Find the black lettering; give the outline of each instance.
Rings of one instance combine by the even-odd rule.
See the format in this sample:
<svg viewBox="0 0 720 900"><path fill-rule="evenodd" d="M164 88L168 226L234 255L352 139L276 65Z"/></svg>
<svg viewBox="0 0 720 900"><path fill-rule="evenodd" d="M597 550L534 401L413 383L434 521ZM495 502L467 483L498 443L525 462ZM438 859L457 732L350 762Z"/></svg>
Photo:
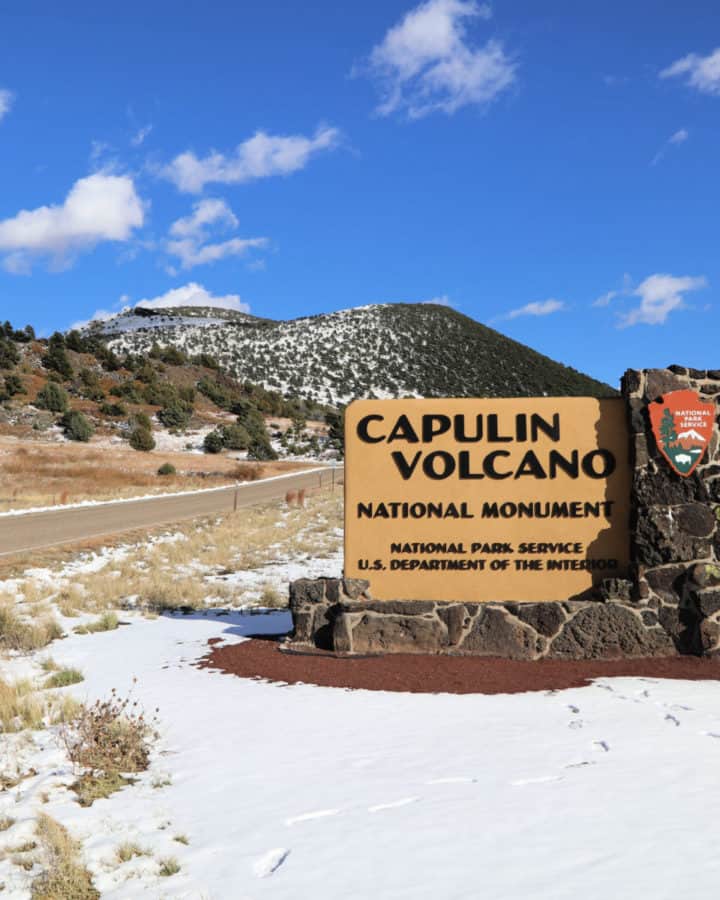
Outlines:
<svg viewBox="0 0 720 900"><path fill-rule="evenodd" d="M422 451L417 451L411 463L407 461L402 451L392 451L391 456L402 476L403 480L408 480L413 474L418 462L422 455Z"/></svg>
<svg viewBox="0 0 720 900"><path fill-rule="evenodd" d="M414 429L407 416L404 414L399 416L390 434L387 439L387 442L390 443L396 440L404 440L410 443L418 443L419 439Z"/></svg>
<svg viewBox="0 0 720 900"><path fill-rule="evenodd" d="M451 453L444 451L436 451L427 455L423 461L423 471L428 478L435 480L442 480L447 478L454 473L456 466L456 462L454 457ZM442 471L437 471L435 465L435 460L441 460L443 465Z"/></svg>
<svg viewBox="0 0 720 900"><path fill-rule="evenodd" d="M454 435L457 442L462 443L478 442L482 440L483 434L483 420L482 415L476 415L475 436L467 436L465 429L465 416L457 413L454 417Z"/></svg>
<svg viewBox="0 0 720 900"><path fill-rule="evenodd" d="M538 479L545 479L547 476L535 454L533 451L527 451L515 473L515 479L528 475Z"/></svg>
<svg viewBox="0 0 720 900"><path fill-rule="evenodd" d="M531 415L531 438L532 442L538 442L538 436L541 431L553 441L560 441L560 421L558 412L553 415L552 424L537 413Z"/></svg>
<svg viewBox="0 0 720 900"><path fill-rule="evenodd" d="M608 478L615 470L616 466L616 461L614 456L610 451L601 448L588 453L583 457L582 464L582 471L589 477L596 479ZM596 471L594 464L595 458L600 458L602 467L600 471Z"/></svg>
<svg viewBox="0 0 720 900"><path fill-rule="evenodd" d="M485 477L482 473L470 471L470 455L469 451L459 451L458 456L458 464L459 478L462 480L481 479Z"/></svg>
<svg viewBox="0 0 720 900"><path fill-rule="evenodd" d="M498 429L498 418L497 414L489 414L487 417L487 438L488 442L510 442L513 440L512 436L508 436L500 435Z"/></svg>
<svg viewBox="0 0 720 900"><path fill-rule="evenodd" d="M562 469L565 473L575 480L579 475L579 452L573 449L569 460L558 451L552 448L549 453L549 471L551 480L556 478L558 469Z"/></svg>
<svg viewBox="0 0 720 900"><path fill-rule="evenodd" d="M422 418L422 441L429 444L435 437L446 433L450 430L451 422L449 416L439 414L437 415L424 415Z"/></svg>
<svg viewBox="0 0 720 900"><path fill-rule="evenodd" d="M486 456L483 463L483 469L486 476L490 478L498 480L508 478L512 476L511 472L500 473L495 470L495 460L498 456L508 458L511 454L507 451L498 450L491 453Z"/></svg>
<svg viewBox="0 0 720 900"><path fill-rule="evenodd" d="M375 437L371 437L368 430L369 424L374 421L384 422L384 416L373 414L364 417L357 423L357 435L364 443L378 443L385 440L385 436Z"/></svg>

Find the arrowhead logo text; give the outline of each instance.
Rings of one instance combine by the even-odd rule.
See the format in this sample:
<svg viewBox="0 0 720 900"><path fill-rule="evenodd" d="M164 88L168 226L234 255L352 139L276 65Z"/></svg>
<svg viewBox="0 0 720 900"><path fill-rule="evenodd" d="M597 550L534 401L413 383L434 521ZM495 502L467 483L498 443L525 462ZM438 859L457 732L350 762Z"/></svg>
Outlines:
<svg viewBox="0 0 720 900"><path fill-rule="evenodd" d="M703 457L712 436L715 416L715 407L713 403L703 401L694 390L681 390L666 394L649 405L649 412L654 435L659 449L673 470L682 477L688 477L695 469Z"/></svg>

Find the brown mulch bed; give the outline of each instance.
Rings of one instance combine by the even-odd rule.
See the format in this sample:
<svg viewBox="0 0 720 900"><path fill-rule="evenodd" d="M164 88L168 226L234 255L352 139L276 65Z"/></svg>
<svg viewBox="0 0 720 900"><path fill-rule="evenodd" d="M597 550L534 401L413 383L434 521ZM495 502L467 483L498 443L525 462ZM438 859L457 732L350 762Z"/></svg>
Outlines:
<svg viewBox="0 0 720 900"><path fill-rule="evenodd" d="M301 653L283 651L278 639L265 636L226 646L211 646L211 652L199 662L199 666L242 677L294 684L303 683L330 687L417 693L475 693L490 694L556 690L587 685L593 679L603 677L632 676L694 680L720 680L720 658L706 659L690 657L573 661L558 660L518 661L499 658L458 657L402 654L361 657L340 657L320 652Z"/></svg>

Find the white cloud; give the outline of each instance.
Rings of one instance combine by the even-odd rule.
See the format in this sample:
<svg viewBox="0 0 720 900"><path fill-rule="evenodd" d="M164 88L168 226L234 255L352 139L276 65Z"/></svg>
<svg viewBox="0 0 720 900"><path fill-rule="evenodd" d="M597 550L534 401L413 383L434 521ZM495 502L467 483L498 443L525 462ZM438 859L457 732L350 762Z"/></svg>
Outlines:
<svg viewBox="0 0 720 900"><path fill-rule="evenodd" d="M181 306L198 307L213 307L234 310L247 313L251 307L237 295L215 296L201 285L191 282L181 287L169 290L165 294L149 299L142 299L135 305L151 309L169 308Z"/></svg>
<svg viewBox="0 0 720 900"><path fill-rule="evenodd" d="M206 199L194 204L192 214L175 221L170 228L171 239L166 242L165 247L167 253L178 258L182 269L189 269L195 266L214 262L230 256L242 256L252 249L259 249L267 246L268 242L267 238L235 238L213 243L208 241L208 230L212 227L236 228L238 224L237 218L224 200L218 199Z"/></svg>
<svg viewBox="0 0 720 900"><path fill-rule="evenodd" d="M15 96L13 92L7 89L0 89L0 122L10 110L13 104Z"/></svg>
<svg viewBox="0 0 720 900"><path fill-rule="evenodd" d="M720 47L705 57L692 53L676 61L660 73L660 78L666 78L682 76L687 76L686 83L703 93L714 95L720 95Z"/></svg>
<svg viewBox="0 0 720 900"><path fill-rule="evenodd" d="M704 276L696 277L688 276L680 277L657 273L647 278L631 292L632 296L641 298L637 307L621 315L619 327L627 327L639 324L663 324L671 312L684 307L684 294L706 287L708 283Z"/></svg>
<svg viewBox="0 0 720 900"><path fill-rule="evenodd" d="M267 246L268 242L266 238L255 238L247 239L235 238L221 242L198 245L196 241L188 239L167 242L166 247L168 253L180 259L182 269L189 269L199 265L215 262L230 256L242 256L252 249L259 249Z"/></svg>
<svg viewBox="0 0 720 900"><path fill-rule="evenodd" d="M52 256L55 265L66 264L77 254L104 241L124 242L131 238L133 230L143 225L144 217L143 205L135 190L133 180L127 176L117 176L98 173L76 181L62 204L21 211L11 218L0 221L0 251L7 251L2 264L11 271L17 271L19 265L29 266L35 257Z"/></svg>
<svg viewBox="0 0 720 900"><path fill-rule="evenodd" d="M214 151L202 159L189 150L181 154L160 170L160 174L173 182L181 192L198 193L209 183L237 184L267 177L287 175L304 168L312 157L322 151L334 149L339 144L340 132L336 128L326 126L318 128L312 138L299 135L275 136L259 131L252 137L237 146L232 154L227 155Z"/></svg>
<svg viewBox="0 0 720 900"><path fill-rule="evenodd" d="M593 307L606 307L616 298L624 296L629 296L633 290L633 283L630 274L624 273L622 281L622 286L618 289L614 289L607 292L596 299L592 304Z"/></svg>
<svg viewBox="0 0 720 900"><path fill-rule="evenodd" d="M204 230L206 226L220 223L234 227L238 225L238 220L227 203L221 199L204 199L194 204L192 215L175 220L170 229L170 233L178 238L204 236Z"/></svg>
<svg viewBox="0 0 720 900"><path fill-rule="evenodd" d="M566 309L565 302L555 299L550 299L543 301L531 302L522 307L512 310L503 317L510 320L524 315L536 316L543 316L555 313Z"/></svg>
<svg viewBox="0 0 720 900"><path fill-rule="evenodd" d="M149 124L138 129L131 139L131 145L134 147L138 147L142 145L153 129L153 124Z"/></svg>
<svg viewBox="0 0 720 900"><path fill-rule="evenodd" d="M377 80L383 97L376 111L383 117L404 109L410 118L418 118L437 111L452 114L465 105L483 105L489 103L512 84L516 77L516 63L507 55L500 41L490 40L482 46L474 46L467 40L466 21L491 18L491 10L488 4L479 4L473 0L428 0L407 13L404 18L387 32L381 43L372 49L366 69Z"/></svg>
<svg viewBox="0 0 720 900"><path fill-rule="evenodd" d="M652 160L651 164L655 165L662 160L668 148L672 146L678 146L686 142L689 138L689 133L687 129L681 128L671 135Z"/></svg>

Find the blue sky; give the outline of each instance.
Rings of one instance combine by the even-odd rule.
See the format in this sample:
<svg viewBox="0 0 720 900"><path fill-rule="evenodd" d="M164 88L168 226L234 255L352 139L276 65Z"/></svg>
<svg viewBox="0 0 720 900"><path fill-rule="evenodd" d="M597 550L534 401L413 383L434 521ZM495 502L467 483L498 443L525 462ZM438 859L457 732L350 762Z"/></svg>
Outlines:
<svg viewBox="0 0 720 900"><path fill-rule="evenodd" d="M372 303L439 300L543 352L613 384L627 367L681 363L720 369L717 333L720 70L720 18L713 2L523 0L344 3L126 2L111 11L96 3L26 3L6 3L0 13L0 316L48 332L131 303L205 302L209 296L261 316L288 318Z"/></svg>

